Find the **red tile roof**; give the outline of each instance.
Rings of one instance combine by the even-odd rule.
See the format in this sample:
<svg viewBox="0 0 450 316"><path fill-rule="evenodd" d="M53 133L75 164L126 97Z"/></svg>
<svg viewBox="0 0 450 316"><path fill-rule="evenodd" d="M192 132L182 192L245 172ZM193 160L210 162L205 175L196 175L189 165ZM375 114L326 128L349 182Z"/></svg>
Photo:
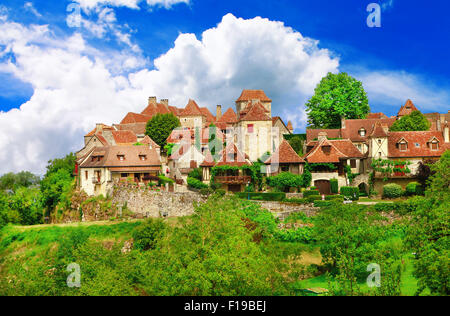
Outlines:
<svg viewBox="0 0 450 316"><path fill-rule="evenodd" d="M190 99L186 107L180 114L180 116L203 116L203 114L200 108L194 100Z"/></svg>
<svg viewBox="0 0 450 316"><path fill-rule="evenodd" d="M293 125L291 121L288 121L288 123L287 127L289 131L293 131L294 129Z"/></svg>
<svg viewBox="0 0 450 316"><path fill-rule="evenodd" d="M112 134L116 144L133 144L137 143L137 138L136 134L131 131L127 130L123 130L119 131L112 131Z"/></svg>
<svg viewBox="0 0 450 316"><path fill-rule="evenodd" d="M414 111L418 111L418 110L410 99L408 99L405 104L405 105L401 107L397 115L398 116L403 116L411 114Z"/></svg>
<svg viewBox="0 0 450 316"><path fill-rule="evenodd" d="M388 118L384 113L380 112L378 113L369 113L367 117L365 118L370 119L384 119Z"/></svg>
<svg viewBox="0 0 450 316"><path fill-rule="evenodd" d="M267 115L267 111L265 107L259 102L255 103L257 104L252 104L248 105L246 110L242 112L241 111L241 116L240 121L272 121L272 119Z"/></svg>
<svg viewBox="0 0 450 316"><path fill-rule="evenodd" d="M151 139L147 134L141 142L143 144L150 145L154 148L160 148L160 146L152 139Z"/></svg>
<svg viewBox="0 0 450 316"><path fill-rule="evenodd" d="M92 130L92 131L85 135L85 137L89 137L94 136L97 130L97 127ZM112 129L112 127L104 124L101 124L101 128L104 129Z"/></svg>
<svg viewBox="0 0 450 316"><path fill-rule="evenodd" d="M201 112L206 118L206 122L209 123L214 123L216 121L216 117L210 112L208 108L204 107L205 108L200 108Z"/></svg>
<svg viewBox="0 0 450 316"><path fill-rule="evenodd" d="M314 145L314 148L303 157L306 160L310 163L338 163L340 159L359 158L364 158L363 154L356 148L350 140L331 140L325 139L319 142L312 142L311 145Z"/></svg>
<svg viewBox="0 0 450 316"><path fill-rule="evenodd" d="M146 123L135 123L131 124L118 124L113 126L118 130L125 130L132 131L134 134L139 135L144 135L146 132Z"/></svg>
<svg viewBox="0 0 450 316"><path fill-rule="evenodd" d="M373 130L375 124L378 122L390 128L397 118L389 118L387 119L361 119L345 120L345 128L341 128L341 137L344 139L349 139L356 142L362 142L367 141L370 134ZM359 132L361 128L364 128L366 132L365 136L360 136Z"/></svg>
<svg viewBox="0 0 450 316"><path fill-rule="evenodd" d="M195 142L195 129L183 129L179 128L181 129L176 129L172 131L171 135L167 138L167 143L176 143L185 142L190 140L193 145ZM209 143L210 131L210 127L200 129L201 144L205 145ZM225 135L221 132L220 128L216 128L216 138L223 142L225 139Z"/></svg>
<svg viewBox="0 0 450 316"><path fill-rule="evenodd" d="M264 91L262 90L243 90L241 94L241 95L236 102L247 101L258 100L262 102L271 102L272 100L268 98Z"/></svg>
<svg viewBox="0 0 450 316"><path fill-rule="evenodd" d="M120 124L126 124L143 123L147 123L153 117L146 115L129 112L121 122Z"/></svg>
<svg viewBox="0 0 450 316"><path fill-rule="evenodd" d="M222 116L217 122L222 123L234 124L235 123L238 121L237 116L235 112L232 108L229 108Z"/></svg>
<svg viewBox="0 0 450 316"><path fill-rule="evenodd" d="M371 137L386 137L388 136L387 127L383 127L381 123L382 122L376 122L373 128L373 130L370 134Z"/></svg>
<svg viewBox="0 0 450 316"><path fill-rule="evenodd" d="M390 132L388 140L388 154L390 158L404 158L427 157L440 157L445 151L446 147L442 132L432 131L416 131L412 132ZM397 146L398 142L403 138L408 143L406 151L401 151ZM429 143L435 137L439 142L439 150L431 150Z"/></svg>
<svg viewBox="0 0 450 316"><path fill-rule="evenodd" d="M161 166L160 158L156 150L145 146L107 146L103 147L98 147L92 152L91 157L98 156L102 157L100 161L89 159L89 158L82 163L80 167L82 168L105 167L118 167L123 168L150 167ZM117 157L123 155L125 159L122 161ZM140 156L145 156L145 160L142 160Z"/></svg>
<svg viewBox="0 0 450 316"><path fill-rule="evenodd" d="M279 147L278 148L272 156L264 163L269 164L273 163L272 158L276 157L278 161L274 161L275 163L298 164L306 162L300 157L286 140L283 140Z"/></svg>

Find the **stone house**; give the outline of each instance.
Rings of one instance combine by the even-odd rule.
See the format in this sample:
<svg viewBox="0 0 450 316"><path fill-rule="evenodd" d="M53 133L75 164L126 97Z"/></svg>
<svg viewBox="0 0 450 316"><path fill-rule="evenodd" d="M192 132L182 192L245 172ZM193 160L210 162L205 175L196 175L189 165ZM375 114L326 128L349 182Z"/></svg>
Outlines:
<svg viewBox="0 0 450 316"><path fill-rule="evenodd" d="M300 157L286 140L283 140L280 145L277 149L268 160L264 161L267 166L267 175L276 175L282 172L288 172L299 175L303 174L305 160Z"/></svg>

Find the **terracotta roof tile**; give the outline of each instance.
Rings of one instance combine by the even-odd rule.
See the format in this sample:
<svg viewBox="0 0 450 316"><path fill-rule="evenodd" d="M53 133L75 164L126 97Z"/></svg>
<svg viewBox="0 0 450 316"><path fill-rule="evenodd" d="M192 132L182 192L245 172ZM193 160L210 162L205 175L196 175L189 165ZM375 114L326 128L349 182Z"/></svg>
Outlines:
<svg viewBox="0 0 450 316"><path fill-rule="evenodd" d="M384 113L380 112L378 113L369 113L367 117L365 118L368 119L384 119L388 118Z"/></svg>
<svg viewBox="0 0 450 316"><path fill-rule="evenodd" d="M209 123L214 123L216 121L216 117L210 112L208 108L205 107L200 109L202 114L206 117L206 122Z"/></svg>
<svg viewBox="0 0 450 316"><path fill-rule="evenodd" d="M152 139L151 139L147 134L141 142L143 144L150 145L155 148L160 148L160 146Z"/></svg>
<svg viewBox="0 0 450 316"><path fill-rule="evenodd" d="M412 132L390 132L388 140L388 156L392 158L435 157L440 157L444 153L446 148L445 143L442 132L432 131L416 131ZM436 138L439 142L439 150L431 150L429 142L432 138ZM397 146L398 142L403 138L408 143L406 151L401 151Z"/></svg>
<svg viewBox="0 0 450 316"><path fill-rule="evenodd" d="M203 116L203 114L200 108L194 100L190 99L186 107L180 114L180 116Z"/></svg>
<svg viewBox="0 0 450 316"><path fill-rule="evenodd" d="M131 131L127 130L123 130L119 131L113 131L112 134L116 144L133 144L137 143L137 137L135 133Z"/></svg>
<svg viewBox="0 0 450 316"><path fill-rule="evenodd" d="M233 124L237 122L238 121L237 116L235 112L232 108L229 108L222 116L217 122L222 123Z"/></svg>
<svg viewBox="0 0 450 316"><path fill-rule="evenodd" d="M259 102L255 104L250 105L248 110L244 115L241 111L241 116L240 121L272 121L272 120L267 114L266 108Z"/></svg>
<svg viewBox="0 0 450 316"><path fill-rule="evenodd" d="M243 90L241 94L241 95L236 102L247 101L258 100L262 102L271 102L272 100L268 98L264 91L262 90Z"/></svg>
<svg viewBox="0 0 450 316"><path fill-rule="evenodd" d="M97 128L94 128L92 131L85 135L85 137L89 137L94 136L97 130ZM104 124L101 124L101 128L104 129L112 129L112 127Z"/></svg>
<svg viewBox="0 0 450 316"><path fill-rule="evenodd" d="M373 129L374 125L378 122L385 126L389 128L393 125L397 118L389 118L387 119L361 119L345 120L345 128L341 128L341 137L344 139L349 139L353 141L362 142L367 141L370 134ZM362 127L366 132L365 136L360 136L359 132Z"/></svg>
<svg viewBox="0 0 450 316"><path fill-rule="evenodd" d="M371 137L386 137L388 136L388 132L385 130L387 130L387 126L385 127L382 126L381 122L376 122L373 128L373 130L370 134Z"/></svg>
<svg viewBox="0 0 450 316"><path fill-rule="evenodd" d="M134 134L139 135L144 135L146 132L146 123L135 123L133 124L121 124L115 125L113 126L117 128L117 130L127 131L125 130L132 131Z"/></svg>
<svg viewBox="0 0 450 316"><path fill-rule="evenodd" d="M410 99L408 99L405 105L401 107L397 115L398 116L403 116L411 114L414 111L418 111L418 110Z"/></svg>
<svg viewBox="0 0 450 316"><path fill-rule="evenodd" d="M275 152L265 163L267 164L271 164L272 162L273 157L278 157L278 163L284 163L297 164L306 162L300 157L286 140L285 141L284 139L278 148Z"/></svg>
<svg viewBox="0 0 450 316"><path fill-rule="evenodd" d="M303 158L310 163L338 163L341 159L356 158L364 158L363 154L356 148L350 140L331 140L325 139L319 142L313 142L315 145L313 149L306 154Z"/></svg>
<svg viewBox="0 0 450 316"><path fill-rule="evenodd" d="M82 168L105 167L119 167L123 168L132 167L130 168L142 167L161 166L160 158L156 150L145 146L106 146L104 147L98 147L92 152L91 157L98 156L102 157L99 162L96 158L96 160L88 159L83 162L80 167ZM121 161L118 156L123 155L125 159ZM145 156L145 161L140 157Z"/></svg>
<svg viewBox="0 0 450 316"><path fill-rule="evenodd" d="M126 124L143 123L147 123L150 119L151 121L152 116L151 116L140 114L129 112L121 122L120 124Z"/></svg>

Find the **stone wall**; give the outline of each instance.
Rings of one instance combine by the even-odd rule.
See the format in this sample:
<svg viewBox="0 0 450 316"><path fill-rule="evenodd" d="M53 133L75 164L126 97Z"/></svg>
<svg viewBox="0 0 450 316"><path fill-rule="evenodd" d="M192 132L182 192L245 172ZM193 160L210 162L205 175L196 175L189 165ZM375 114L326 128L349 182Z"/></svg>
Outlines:
<svg viewBox="0 0 450 316"><path fill-rule="evenodd" d="M126 206L130 211L143 217L162 217L163 215L167 215L167 217L179 217L192 215L194 212L194 202L205 202L205 199L200 194L191 192L177 192L173 193L167 192L159 192L149 191L144 189L123 187L116 187L112 196L113 203L116 203L120 207Z"/></svg>
<svg viewBox="0 0 450 316"><path fill-rule="evenodd" d="M273 213L281 220L283 220L293 213L304 213L307 217L311 217L316 216L320 209L312 206L291 203L287 203L271 201L254 201L262 206L261 207L266 209Z"/></svg>

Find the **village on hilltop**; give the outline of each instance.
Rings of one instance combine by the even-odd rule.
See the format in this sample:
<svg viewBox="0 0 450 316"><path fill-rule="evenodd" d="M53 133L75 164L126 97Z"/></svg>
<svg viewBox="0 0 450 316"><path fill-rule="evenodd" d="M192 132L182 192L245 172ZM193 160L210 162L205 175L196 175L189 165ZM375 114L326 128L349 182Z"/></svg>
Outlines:
<svg viewBox="0 0 450 316"><path fill-rule="evenodd" d="M331 194L331 181L337 180L339 187L351 185L368 192L370 181L378 192L382 185L388 183L397 183L405 187L415 175L421 163L435 161L450 147L449 125L450 113L430 113L424 114L431 124L429 131L394 132L390 130L391 126L402 117L418 110L410 99L401 107L395 117L389 117L382 113L371 113L364 119L342 119L340 129L307 129L306 135L300 135L304 140L303 153L296 152L288 141L294 134L293 124L277 116L272 116L272 101L263 90L243 90L235 105L222 114L222 106L218 105L215 117L206 107L200 107L194 100L190 100L184 109L169 105L169 100L164 99L157 102L157 97L150 97L146 108L140 113L128 113L120 123L111 125L99 124L84 137L85 147L77 153L77 185L89 195L108 195L117 183L129 181L144 186L156 181L162 176L172 180L167 191L188 191L188 174L201 167L202 183L209 185L214 167L222 167L220 173L214 176L214 181L218 183L228 192L243 192L250 182L250 176L243 167L257 163L265 165L261 170L267 177L287 172L301 176L308 164L312 177L312 184L324 195ZM156 114L175 114L182 126L174 130L166 141L173 149L169 152L160 146L145 133L147 124ZM394 168L385 173L374 167L377 160L380 166L390 160ZM375 168L374 179L369 179ZM220 146L211 146L212 141Z"/></svg>

